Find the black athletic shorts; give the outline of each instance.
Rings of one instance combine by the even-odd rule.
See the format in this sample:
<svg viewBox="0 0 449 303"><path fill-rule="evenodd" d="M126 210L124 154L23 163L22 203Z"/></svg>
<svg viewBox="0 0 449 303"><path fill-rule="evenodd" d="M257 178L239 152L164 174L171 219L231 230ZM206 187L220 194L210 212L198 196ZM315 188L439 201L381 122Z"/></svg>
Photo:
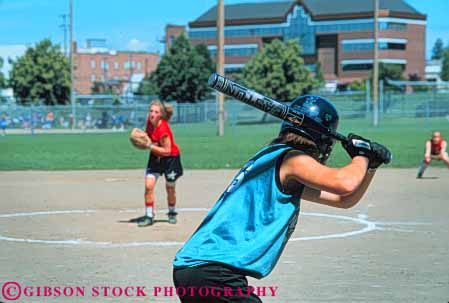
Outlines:
<svg viewBox="0 0 449 303"><path fill-rule="evenodd" d="M176 156L162 157L158 157L151 154L150 155L147 165L146 171L146 175L154 175L156 178L162 175L165 175L166 181L169 182L175 182L183 174L183 170L181 162L180 155Z"/></svg>
<svg viewBox="0 0 449 303"><path fill-rule="evenodd" d="M225 302L248 303L262 303L261 299L251 291L248 286L248 282L245 274L225 265L217 263L212 263L195 267L182 268L173 270L173 279L177 294L182 303L221 303Z"/></svg>

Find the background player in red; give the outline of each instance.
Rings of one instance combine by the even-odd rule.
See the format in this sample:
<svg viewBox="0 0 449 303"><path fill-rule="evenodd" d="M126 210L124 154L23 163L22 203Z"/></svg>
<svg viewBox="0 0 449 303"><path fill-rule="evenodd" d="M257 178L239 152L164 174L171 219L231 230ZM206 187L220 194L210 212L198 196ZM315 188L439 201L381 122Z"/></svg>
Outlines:
<svg viewBox="0 0 449 303"><path fill-rule="evenodd" d="M423 161L422 161L418 171L417 178L422 178L424 172L432 160L444 161L449 168L449 159L448 154L446 151L447 146L447 142L443 139L440 132L434 131L432 135L431 139L426 141L425 149L425 153Z"/></svg>
<svg viewBox="0 0 449 303"><path fill-rule="evenodd" d="M138 226L142 227L154 224L154 203L155 199L154 190L157 181L160 176L165 175L168 207L168 219L170 224L175 224L177 214L175 209L176 201L176 181L183 173L180 157L180 149L176 144L170 127L168 122L173 114L173 110L171 106L166 106L157 99L150 104L146 127L146 131L152 142L149 147L150 153L145 175L145 200L146 212L145 216L139 219Z"/></svg>

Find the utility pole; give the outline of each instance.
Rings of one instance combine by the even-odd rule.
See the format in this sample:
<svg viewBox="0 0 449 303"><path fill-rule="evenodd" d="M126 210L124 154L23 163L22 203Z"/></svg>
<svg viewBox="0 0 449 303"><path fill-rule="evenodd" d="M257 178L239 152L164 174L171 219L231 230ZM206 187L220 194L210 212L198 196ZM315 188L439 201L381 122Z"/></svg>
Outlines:
<svg viewBox="0 0 449 303"><path fill-rule="evenodd" d="M73 119L72 130L76 125L76 114L75 97L74 76L74 47L73 26L73 0L69 0L69 11L70 33L70 81L71 85L70 94L70 98L72 110L72 115Z"/></svg>
<svg viewBox="0 0 449 303"><path fill-rule="evenodd" d="M101 65L103 81L103 93L105 94L108 90L108 82L107 78L108 64L108 59L105 55L102 60Z"/></svg>
<svg viewBox="0 0 449 303"><path fill-rule="evenodd" d="M64 38L63 43L64 55L67 56L68 56L67 45L67 32L68 28L67 19L67 14L62 14L60 15L62 19L62 23L60 26L60 27L63 31Z"/></svg>
<svg viewBox="0 0 449 303"><path fill-rule="evenodd" d="M127 95L129 95L133 94L133 83L134 65L132 52L129 52L128 56L129 60L130 73L129 78L129 82L128 91Z"/></svg>
<svg viewBox="0 0 449 303"><path fill-rule="evenodd" d="M217 58L216 56L217 62L217 73L224 76L224 4L224 0L218 0L217 9ZM224 136L224 118L225 114L224 107L224 96L221 92L217 94L218 110L218 136Z"/></svg>
<svg viewBox="0 0 449 303"><path fill-rule="evenodd" d="M374 126L378 126L379 118L379 104L378 99L379 101L378 93L379 93L378 89L379 67L378 61L379 53L378 41L379 31L379 25L378 21L379 13L379 0L374 0L374 47L373 70L373 109L373 122Z"/></svg>

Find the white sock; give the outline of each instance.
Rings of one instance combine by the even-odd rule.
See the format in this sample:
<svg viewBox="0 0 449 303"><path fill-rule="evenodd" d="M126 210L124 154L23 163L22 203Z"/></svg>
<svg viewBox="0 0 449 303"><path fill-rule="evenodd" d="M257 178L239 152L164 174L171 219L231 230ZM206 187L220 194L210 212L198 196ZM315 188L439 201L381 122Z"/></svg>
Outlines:
<svg viewBox="0 0 449 303"><path fill-rule="evenodd" d="M175 213L176 211L174 210L176 210L175 206L169 206L169 213Z"/></svg>
<svg viewBox="0 0 449 303"><path fill-rule="evenodd" d="M151 217L152 219L153 215L153 207L146 207L146 216Z"/></svg>

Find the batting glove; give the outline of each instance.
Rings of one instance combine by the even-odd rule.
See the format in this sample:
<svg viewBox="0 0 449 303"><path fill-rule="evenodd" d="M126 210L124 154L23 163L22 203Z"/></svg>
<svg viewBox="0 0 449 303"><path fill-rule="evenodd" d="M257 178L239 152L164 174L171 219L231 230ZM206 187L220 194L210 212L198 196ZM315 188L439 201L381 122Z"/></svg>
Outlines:
<svg viewBox="0 0 449 303"><path fill-rule="evenodd" d="M353 158L356 156L362 156L366 157L370 159L372 156L372 152L371 141L360 136L350 133L348 136L348 141L346 142L342 142L343 147L351 158Z"/></svg>
<svg viewBox="0 0 449 303"><path fill-rule="evenodd" d="M390 163L392 159L392 155L390 151L384 146L375 142L371 142L371 147L372 151L370 159L368 168L371 169L376 169L381 165Z"/></svg>

